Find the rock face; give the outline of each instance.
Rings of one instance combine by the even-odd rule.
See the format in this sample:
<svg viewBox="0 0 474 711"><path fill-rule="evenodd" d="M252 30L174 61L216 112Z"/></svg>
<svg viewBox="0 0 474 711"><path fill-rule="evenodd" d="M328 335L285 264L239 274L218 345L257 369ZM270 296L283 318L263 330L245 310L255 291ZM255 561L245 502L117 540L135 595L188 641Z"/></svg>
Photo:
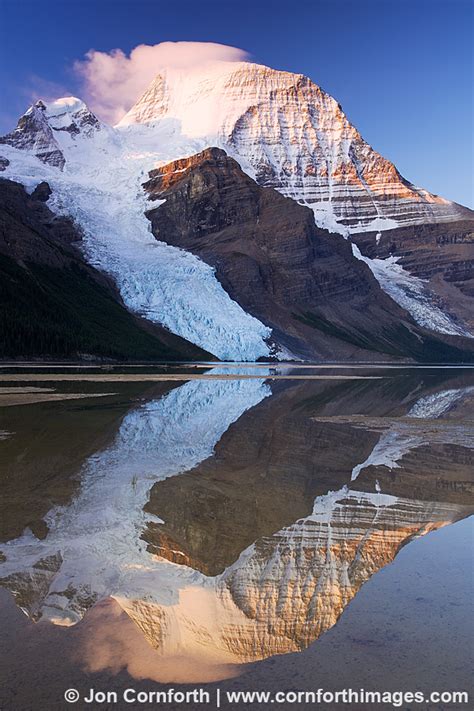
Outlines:
<svg viewBox="0 0 474 711"><path fill-rule="evenodd" d="M454 222L408 226L389 230L379 233L367 232L352 236L353 240L364 254L373 259L384 260L391 256L397 258L399 264L409 273L424 280L427 288L433 295L445 312L458 316L460 321L466 324L470 331L474 333L474 222L471 218Z"/></svg>
<svg viewBox="0 0 474 711"><path fill-rule="evenodd" d="M0 244L0 254L18 261L34 262L56 267L66 267L74 258L74 253L70 248L72 244L80 242L81 236L71 221L66 218L55 216L45 204L51 191L48 183L41 183L30 197L21 185L12 181L0 179L1 219Z"/></svg>
<svg viewBox="0 0 474 711"><path fill-rule="evenodd" d="M366 358L369 350L386 357L408 356L421 360L464 360L474 345L472 278L474 258L472 236L473 212L412 185L400 175L394 165L374 151L351 125L338 103L308 78L250 63L217 62L192 70L165 69L114 129L100 122L79 99L72 97L34 104L20 120L16 129L2 139L0 168L5 176L32 189L46 181L54 190L52 209L73 219L83 232L82 250L86 261L110 276L127 308L224 360L251 360L288 357L288 351L309 358ZM168 235L163 224L158 243L150 234L144 212L143 178L154 169L174 164L194 169L192 156L213 146L222 149L237 162L214 170L213 184L209 169L201 187L208 196L211 183L218 193L225 184L230 194L211 198L198 216L199 188L196 184L187 213L190 225ZM256 200L257 190L237 174L237 165L262 188L275 189L293 202L283 201L266 191ZM161 175L161 191L178 202L179 184ZM323 232L324 228L354 238L353 251L363 264L356 266L340 236ZM451 350L413 329L413 321L428 331L444 334ZM309 227L310 213L296 210L294 202L311 208L318 228ZM389 300L374 283L366 267L370 268ZM255 228L261 210L267 226ZM271 236L277 226L279 243ZM249 224L255 235L248 239Z"/></svg>
<svg viewBox="0 0 474 711"><path fill-rule="evenodd" d="M214 267L222 286L245 310L271 326L278 341L295 354L309 358L334 357L367 357L367 350L376 354L423 357L423 341L428 335L420 332L415 336L416 326L407 313L396 305L382 290L368 267L353 256L350 242L315 226L311 210L271 189L261 187L241 170L237 162L220 149L212 148L186 159L175 161L151 172L150 179L144 186L153 200L163 200L162 204L147 213L156 239L192 252Z"/></svg>
<svg viewBox="0 0 474 711"><path fill-rule="evenodd" d="M356 232L373 226L376 230L404 225L458 220L472 215L471 211L412 185L400 175L394 165L371 148L351 124L336 101L308 78L300 74L278 71L257 64L221 62L186 74L171 70L160 73L144 94L120 123L120 127L138 124L155 126L161 122L174 121L184 135L224 147L261 185L279 189L284 194L313 208L320 224L348 226Z"/></svg>
<svg viewBox="0 0 474 711"><path fill-rule="evenodd" d="M54 136L53 131L49 124L45 115L45 105L41 100L34 105L19 119L16 129L9 134L0 138L0 144L6 144L22 150L32 151L42 162L47 163L62 170L65 162L64 157Z"/></svg>
<svg viewBox="0 0 474 711"><path fill-rule="evenodd" d="M100 129L101 123L82 101L73 97L67 97L45 104L42 100L38 101L20 118L14 131L0 138L0 144L5 144L21 150L26 150L32 153L43 162L63 170L66 160L58 138L58 132L67 132L72 139L80 134L84 136L91 137L95 131Z"/></svg>
<svg viewBox="0 0 474 711"><path fill-rule="evenodd" d="M80 243L81 234L69 218L56 216L46 204L51 194L50 186L43 182L29 196L21 185L12 181L0 179L0 272L1 276L0 297L0 357L65 357L76 358L83 354L121 358L127 357L164 359L201 358L207 355L171 334L135 319L122 305L113 285L100 273L85 263L77 247Z"/></svg>

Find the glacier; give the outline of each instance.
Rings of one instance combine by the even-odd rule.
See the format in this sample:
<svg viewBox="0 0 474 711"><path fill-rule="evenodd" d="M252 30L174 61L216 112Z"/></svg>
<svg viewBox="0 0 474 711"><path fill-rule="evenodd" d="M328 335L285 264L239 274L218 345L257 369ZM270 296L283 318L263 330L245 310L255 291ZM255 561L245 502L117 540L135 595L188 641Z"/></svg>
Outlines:
<svg viewBox="0 0 474 711"><path fill-rule="evenodd" d="M249 361L271 357L285 358L287 354L273 341L271 328L244 311L224 290L211 267L192 254L155 240L144 212L149 207L142 186L150 170L175 159L188 157L212 145L226 150L258 184L274 188L312 209L318 226L349 236L355 232L392 229L399 226L460 219L463 208L410 184L400 176L394 165L371 148L349 121L336 101L307 77L246 62L215 62L185 72L168 68L159 73L144 94L114 128L98 120L81 100L70 96L50 102L39 102L20 119L23 125L1 140L0 154L11 161L2 174L31 188L44 179L54 190L49 205L60 214L71 216L82 229L84 258L114 279L124 303L131 311L160 324L221 359ZM473 337L471 333L438 307L422 281L410 275L392 257L384 260L362 257L354 245L354 254L366 262L382 288L423 327L445 334Z"/></svg>
<svg viewBox="0 0 474 711"><path fill-rule="evenodd" d="M131 311L165 327L223 360L253 361L270 356L276 349L271 344L271 329L243 310L224 290L211 267L190 253L157 241L152 234L145 212L148 206L141 184L163 152L144 152L126 141L112 129L102 124L93 133L76 135L63 131L56 133L56 140L66 158L63 170L43 162L31 152L4 145L1 153L11 161L4 173L5 177L20 182L32 191L40 181L47 181L53 190L49 205L55 213L69 216L80 226L83 237L81 248L88 262L114 279L124 303ZM45 108L49 116L62 127L71 123L71 116L64 117L64 107L77 107L79 100L72 99L60 105L62 113L56 118L54 106Z"/></svg>

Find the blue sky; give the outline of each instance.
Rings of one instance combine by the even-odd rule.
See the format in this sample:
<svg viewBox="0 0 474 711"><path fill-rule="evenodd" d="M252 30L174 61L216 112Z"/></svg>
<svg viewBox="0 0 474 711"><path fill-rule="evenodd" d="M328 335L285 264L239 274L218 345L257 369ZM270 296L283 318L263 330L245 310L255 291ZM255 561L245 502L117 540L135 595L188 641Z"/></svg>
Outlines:
<svg viewBox="0 0 474 711"><path fill-rule="evenodd" d="M469 0L322 0L283 2L276 0L178 0L61 0L2 0L0 39L0 132L9 131L35 95L81 94L81 79L71 68L90 48L106 52L118 47L127 53L139 44L154 44L168 40L209 41L232 45L248 51L255 61L275 67L307 74L340 102L347 115L373 147L393 161L406 178L436 193L473 206L473 72L472 37L474 4Z"/></svg>

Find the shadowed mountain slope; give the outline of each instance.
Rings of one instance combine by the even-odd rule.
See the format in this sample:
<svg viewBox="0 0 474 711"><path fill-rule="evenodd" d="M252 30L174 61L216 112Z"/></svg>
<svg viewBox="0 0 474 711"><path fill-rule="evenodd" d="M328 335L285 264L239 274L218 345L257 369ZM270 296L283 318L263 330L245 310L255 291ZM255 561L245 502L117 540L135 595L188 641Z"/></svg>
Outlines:
<svg viewBox="0 0 474 711"><path fill-rule="evenodd" d="M51 192L47 183L41 183L30 196L20 184L0 178L0 358L29 357L79 358L85 355L117 359L187 359L209 357L206 353L168 332L133 316L120 304L120 298L111 283L95 269L85 263L75 245L82 237L70 219L55 216L45 204Z"/></svg>
<svg viewBox="0 0 474 711"><path fill-rule="evenodd" d="M157 240L191 251L213 267L225 290L248 312L273 328L276 340L298 355L309 358L372 359L409 357L421 360L461 360L472 358L474 346L468 339L434 336L415 324L412 318L384 292L366 264L353 256L350 242L315 225L311 210L269 188L263 188L242 171L237 162L220 149L211 148L189 158L175 161L151 172L150 179L144 186L152 200L163 200L162 204L147 213Z"/></svg>

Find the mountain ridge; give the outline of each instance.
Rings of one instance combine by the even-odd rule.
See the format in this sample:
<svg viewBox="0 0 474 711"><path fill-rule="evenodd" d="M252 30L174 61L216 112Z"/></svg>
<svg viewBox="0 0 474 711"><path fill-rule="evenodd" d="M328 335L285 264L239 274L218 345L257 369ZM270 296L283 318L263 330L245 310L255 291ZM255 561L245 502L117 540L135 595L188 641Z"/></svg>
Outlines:
<svg viewBox="0 0 474 711"><path fill-rule="evenodd" d="M229 294L213 268L195 254L154 238L144 214L148 207L143 185L149 173L178 159L187 159L212 146L226 151L261 188L274 188L285 196L312 209L317 226L342 234L353 243L353 258L364 261L385 293L425 329L456 340L468 354L473 335L471 282L474 277L474 212L413 186L399 174L395 166L373 150L350 123L337 102L306 77L245 62L219 62L202 69L158 75L142 97L115 128L100 122L79 99L68 97L49 103L39 102L22 117L16 130L0 139L0 167L7 178L18 181L31 191L41 182L48 182L53 193L49 206L74 220L84 235L81 247L85 260L113 280L127 309L162 326L222 359L252 360L295 355L281 344L289 340L267 322L254 318ZM328 322L323 328L332 330L341 341L337 323ZM398 248L392 250L385 233ZM317 348L304 356L316 357ZM455 244L450 236L462 234ZM425 279L430 269L435 278ZM425 246L416 248L419 239Z"/></svg>
<svg viewBox="0 0 474 711"><path fill-rule="evenodd" d="M291 200L272 188L261 187L241 170L237 162L220 148L210 148L187 159L178 160L150 172L150 179L143 185L151 200L160 203L146 212L156 238L197 255L214 268L217 277L231 297L246 311L271 327L278 342L292 352L304 357L363 359L410 356L428 361L430 349L439 348L439 356L451 361L462 356L453 344L437 344L419 328L407 313L386 295L366 264L353 256L350 243L340 235L335 235L316 226L310 209Z"/></svg>
<svg viewBox="0 0 474 711"><path fill-rule="evenodd" d="M394 227L387 221L394 218L384 204L392 202L396 197L413 199L422 209L422 217L434 217L442 221L456 219L458 205L418 188L401 176L395 166L372 148L348 120L339 103L305 75L282 71L249 62L222 62L189 72L165 72L158 74L149 87L117 125L118 128L173 119L181 123L182 132L191 137L221 138L222 145L260 184L280 189L291 197L308 203L315 212L316 221L321 220L341 231L346 225L354 232L371 224L366 218L359 226L361 216L360 203L356 216L350 209L350 189L359 189L364 195L364 202L374 203L369 211L374 228L381 230ZM323 204L329 194L334 204L344 199L344 189L348 197L343 211L329 215ZM297 138L300 149L296 163L284 138L291 144ZM288 186L278 174L278 169L294 181ZM258 139L263 139L267 150L259 151ZM447 205L453 206L454 215L440 208ZM377 185L374 166L382 178ZM274 133L265 135L265 129L271 129ZM428 204L436 211L426 212ZM275 137L283 141L274 145ZM404 217L403 222L414 222ZM272 152L270 161L268 146Z"/></svg>

